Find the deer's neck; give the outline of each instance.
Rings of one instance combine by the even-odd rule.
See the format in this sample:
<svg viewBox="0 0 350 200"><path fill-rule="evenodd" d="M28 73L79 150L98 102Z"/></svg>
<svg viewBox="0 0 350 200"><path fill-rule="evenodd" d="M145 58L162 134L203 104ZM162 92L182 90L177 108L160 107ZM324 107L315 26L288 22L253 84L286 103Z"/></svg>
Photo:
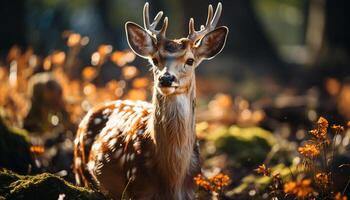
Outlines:
<svg viewBox="0 0 350 200"><path fill-rule="evenodd" d="M154 137L156 148L156 164L166 187L167 186L175 193L181 190L182 185L190 167L195 141L195 83L194 80L191 86L187 93L168 97L161 96L155 89L153 96L153 100L154 110L152 118L152 136Z"/></svg>

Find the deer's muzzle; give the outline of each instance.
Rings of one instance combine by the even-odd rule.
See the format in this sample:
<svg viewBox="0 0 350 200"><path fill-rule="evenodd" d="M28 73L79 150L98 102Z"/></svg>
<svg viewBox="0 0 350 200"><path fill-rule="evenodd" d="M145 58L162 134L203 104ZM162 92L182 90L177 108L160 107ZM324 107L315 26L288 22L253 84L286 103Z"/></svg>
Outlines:
<svg viewBox="0 0 350 200"><path fill-rule="evenodd" d="M176 79L175 76L170 74L170 73L167 72L165 73L161 76L159 78L159 86L162 87L171 87L173 83Z"/></svg>

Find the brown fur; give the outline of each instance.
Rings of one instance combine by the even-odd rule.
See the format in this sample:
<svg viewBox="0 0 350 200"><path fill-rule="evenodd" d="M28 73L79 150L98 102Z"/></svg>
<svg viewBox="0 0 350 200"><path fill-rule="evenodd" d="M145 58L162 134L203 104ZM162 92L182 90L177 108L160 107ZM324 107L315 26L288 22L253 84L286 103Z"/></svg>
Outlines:
<svg viewBox="0 0 350 200"><path fill-rule="evenodd" d="M166 99L155 92L156 99L153 106L144 102L116 101L95 108L85 117L80 126L75 144L75 170L77 178L77 183L87 186L93 183L110 194L113 198L120 199L123 194L134 199L193 199L194 186L193 177L200 171L199 156L195 138L194 125L194 101L193 94L189 94L188 98L172 96L173 100ZM105 127L97 126L94 116L103 116L102 112L106 114L108 120L99 122ZM185 112L183 107L186 103L190 107L188 115L177 115L181 112ZM92 145L84 145L91 137L95 139ZM87 134L89 130L94 130L99 135ZM131 130L129 126L139 126ZM112 109L112 113L107 112Z"/></svg>
<svg viewBox="0 0 350 200"><path fill-rule="evenodd" d="M149 23L148 4L146 3L144 9L144 18L146 30L134 23L128 21L126 28L129 45L137 55L150 60L154 77L154 83L152 104L140 101L115 101L94 107L84 118L79 127L74 144L74 169L77 184L80 185L96 187L104 191L114 198L158 200L194 200L195 186L193 178L200 170L199 152L195 132L195 69L203 60L212 58L220 52L224 46L228 30L226 27L220 27L214 30L221 12L221 4L219 4L214 16L210 5L206 28L194 32L193 20L190 21L190 35L186 38L175 40L169 40L164 37L168 23L167 17L160 31L154 30L163 14L159 13L153 23ZM163 87L159 79L166 75L172 77L172 83Z"/></svg>

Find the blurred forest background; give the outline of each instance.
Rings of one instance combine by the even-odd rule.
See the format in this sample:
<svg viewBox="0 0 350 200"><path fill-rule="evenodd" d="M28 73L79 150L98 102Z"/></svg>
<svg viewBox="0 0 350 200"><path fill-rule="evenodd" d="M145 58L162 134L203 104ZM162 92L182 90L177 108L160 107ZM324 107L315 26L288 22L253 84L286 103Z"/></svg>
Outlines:
<svg viewBox="0 0 350 200"><path fill-rule="evenodd" d="M202 154L205 159L204 166L208 173L214 174L220 171L227 173L231 181L224 198L243 198L258 195L261 188L266 186L266 180L257 178L252 171L263 162L287 173L302 161L296 147L308 138L307 133L320 116L326 117L331 123L346 124L350 119L350 27L348 23L350 16L350 2L346 0L223 0L223 13L219 23L230 28L226 46L222 53L210 62L203 62L197 70L198 104L197 128L198 136L202 141ZM130 20L142 25L142 9L145 1L115 0L1 0L0 5L0 123L0 141L0 165L21 174L34 174L48 171L73 182L71 169L72 143L78 123L90 107L104 101L118 99L131 99L150 100L152 80L147 61L137 58L128 48L123 24ZM204 23L208 4L216 6L218 1L206 0L149 0L152 15L162 9L169 18L168 38L187 37L189 17L194 17L197 25ZM349 145L350 131L346 130L336 143L339 156L335 163L350 163ZM340 169L335 191L342 191L349 178L350 171ZM5 196L5 190L0 190L0 196ZM23 148L20 153L14 147ZM13 152L18 156L12 157Z"/></svg>

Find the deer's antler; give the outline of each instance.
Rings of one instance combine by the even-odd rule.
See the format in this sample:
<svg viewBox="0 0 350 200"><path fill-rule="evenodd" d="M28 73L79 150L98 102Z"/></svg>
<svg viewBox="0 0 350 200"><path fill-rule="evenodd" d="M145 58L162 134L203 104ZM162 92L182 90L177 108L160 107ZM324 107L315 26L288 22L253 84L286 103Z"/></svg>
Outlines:
<svg viewBox="0 0 350 200"><path fill-rule="evenodd" d="M189 24L189 34L187 38L195 42L202 38L204 35L211 31L215 29L221 15L222 9L222 4L220 3L218 3L214 16L213 13L213 9L212 5L209 5L208 9L208 13L207 20L205 26L203 25L201 25L201 27L199 31L196 31L194 27L194 19L192 18L190 19Z"/></svg>
<svg viewBox="0 0 350 200"><path fill-rule="evenodd" d="M149 10L149 4L147 1L144 6L143 12L144 28L157 39L162 39L166 38L166 32L168 25L168 19L166 16L164 19L162 27L160 30L156 30L156 28L160 21L163 15L163 12L161 11L156 15L152 23L150 23Z"/></svg>

